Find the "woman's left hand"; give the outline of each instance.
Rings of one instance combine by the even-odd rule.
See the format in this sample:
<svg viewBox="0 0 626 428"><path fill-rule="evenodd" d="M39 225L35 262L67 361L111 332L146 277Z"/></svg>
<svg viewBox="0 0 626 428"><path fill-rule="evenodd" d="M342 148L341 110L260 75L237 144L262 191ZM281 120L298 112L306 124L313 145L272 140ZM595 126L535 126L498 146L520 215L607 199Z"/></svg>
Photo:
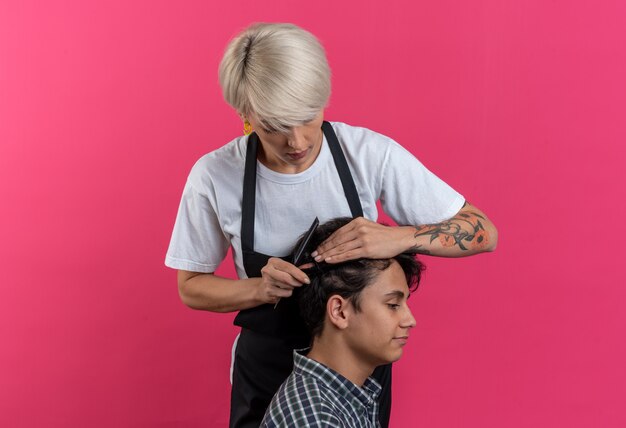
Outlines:
<svg viewBox="0 0 626 428"><path fill-rule="evenodd" d="M339 229L323 242L312 255L318 262L336 263L361 258L391 258L411 248L414 244L414 237L415 227L399 227L387 226L359 217Z"/></svg>

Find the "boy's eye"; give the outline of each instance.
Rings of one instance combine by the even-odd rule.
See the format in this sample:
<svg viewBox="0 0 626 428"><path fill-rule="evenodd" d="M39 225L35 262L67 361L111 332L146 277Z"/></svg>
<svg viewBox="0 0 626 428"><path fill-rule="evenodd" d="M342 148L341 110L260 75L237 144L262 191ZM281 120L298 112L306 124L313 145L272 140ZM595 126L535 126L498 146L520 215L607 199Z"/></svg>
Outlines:
<svg viewBox="0 0 626 428"><path fill-rule="evenodd" d="M397 310L400 306L399 304L387 304L389 308L393 310Z"/></svg>

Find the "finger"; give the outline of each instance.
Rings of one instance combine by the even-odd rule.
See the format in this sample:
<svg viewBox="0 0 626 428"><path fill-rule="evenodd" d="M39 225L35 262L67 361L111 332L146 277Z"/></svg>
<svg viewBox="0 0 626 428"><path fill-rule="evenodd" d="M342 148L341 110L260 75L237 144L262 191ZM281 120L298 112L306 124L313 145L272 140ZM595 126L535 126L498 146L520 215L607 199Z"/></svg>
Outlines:
<svg viewBox="0 0 626 428"><path fill-rule="evenodd" d="M309 263L307 263L299 266L297 267L301 270L312 268L314 265L315 264L311 262Z"/></svg>
<svg viewBox="0 0 626 428"><path fill-rule="evenodd" d="M310 283L309 279L305 273L292 264L281 260L269 263L262 269L262 273L264 273L270 277L274 281L295 286L299 286L303 283Z"/></svg>
<svg viewBox="0 0 626 428"><path fill-rule="evenodd" d="M283 261L284 264L281 264L280 270L288 274L297 281L299 286L303 283L309 284L310 280L306 274L298 267L290 263Z"/></svg>
<svg viewBox="0 0 626 428"><path fill-rule="evenodd" d="M356 249L341 253L324 259L325 262L331 264L339 263L351 260L354 260L367 257L363 248L356 248Z"/></svg>
<svg viewBox="0 0 626 428"><path fill-rule="evenodd" d="M290 273L291 274L301 272L296 266L291 263L279 258L270 258L267 265L275 269Z"/></svg>
<svg viewBox="0 0 626 428"><path fill-rule="evenodd" d="M270 284L275 287L286 288L290 289L292 288L301 286L303 282L298 280L291 275L285 272L278 270L274 270L267 274L267 279Z"/></svg>
<svg viewBox="0 0 626 428"><path fill-rule="evenodd" d="M321 244L318 247L314 253L312 253L313 257L318 261L317 257L324 254L337 247L343 244L353 241L358 238L358 234L353 228L344 230L340 229L334 233ZM349 224L343 227L351 226ZM341 233L337 233L341 231Z"/></svg>
<svg viewBox="0 0 626 428"><path fill-rule="evenodd" d="M320 259L315 261L327 260L329 258L333 258L344 253L358 249L363 247L363 243L362 243L361 239L354 239L354 240L344 243L332 248L325 252L318 255Z"/></svg>
<svg viewBox="0 0 626 428"><path fill-rule="evenodd" d="M283 288L279 289L275 288L274 289L271 294L271 296L277 298L277 299L282 298L286 298L291 297L293 293L293 289L291 288Z"/></svg>

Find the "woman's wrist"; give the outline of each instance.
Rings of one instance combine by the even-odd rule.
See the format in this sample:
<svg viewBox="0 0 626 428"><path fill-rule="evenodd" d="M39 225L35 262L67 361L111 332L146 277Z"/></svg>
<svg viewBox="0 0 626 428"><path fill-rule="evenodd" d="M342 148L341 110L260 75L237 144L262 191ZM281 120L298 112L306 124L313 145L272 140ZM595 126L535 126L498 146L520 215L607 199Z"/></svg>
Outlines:
<svg viewBox="0 0 626 428"><path fill-rule="evenodd" d="M414 251L419 248L419 244L417 240L416 235L417 229L413 226L401 226L398 228L402 229L402 240L401 238L402 246L402 251L399 252L405 252Z"/></svg>

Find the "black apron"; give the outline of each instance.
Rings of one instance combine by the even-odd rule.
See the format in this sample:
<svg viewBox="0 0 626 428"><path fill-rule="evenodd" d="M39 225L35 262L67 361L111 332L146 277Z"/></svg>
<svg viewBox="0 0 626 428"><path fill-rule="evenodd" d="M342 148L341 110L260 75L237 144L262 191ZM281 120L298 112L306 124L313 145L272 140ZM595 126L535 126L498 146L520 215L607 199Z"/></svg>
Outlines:
<svg viewBox="0 0 626 428"><path fill-rule="evenodd" d="M274 394L293 369L293 350L310 347L311 338L298 312L296 295L297 288L291 298L282 299L276 309L271 303L240 311L233 324L242 327L235 351L231 399L230 428L258 428L266 410ZM261 270L267 263L270 256L254 251L254 224L255 208L257 152L259 141L255 132L249 136L245 164L242 209L241 238L243 261L244 267L248 277L261 277ZM353 217L364 216L356 188L343 152L332 127L329 122L324 122L322 128L331 152ZM377 368L372 376L383 386L379 399L379 419L382 428L388 427L391 407L391 363Z"/></svg>

